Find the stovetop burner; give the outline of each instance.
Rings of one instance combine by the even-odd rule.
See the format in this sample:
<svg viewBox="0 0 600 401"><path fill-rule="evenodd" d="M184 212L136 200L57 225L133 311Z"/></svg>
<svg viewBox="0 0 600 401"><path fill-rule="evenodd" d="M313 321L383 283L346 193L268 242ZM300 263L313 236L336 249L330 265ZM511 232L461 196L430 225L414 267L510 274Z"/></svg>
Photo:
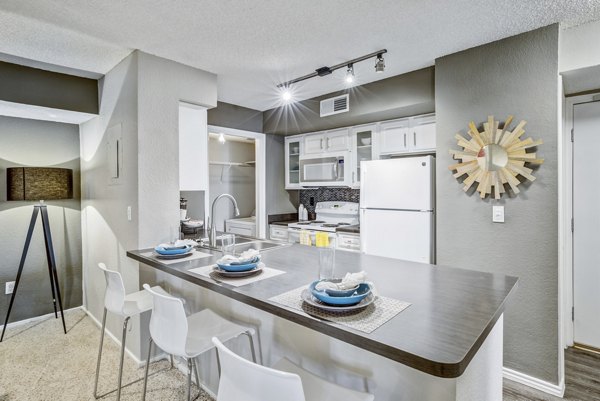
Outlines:
<svg viewBox="0 0 600 401"><path fill-rule="evenodd" d="M341 222L337 224L340 226L346 225L350 225L350 223L342 222Z"/></svg>
<svg viewBox="0 0 600 401"><path fill-rule="evenodd" d="M334 228L339 226L341 224L335 223L326 223L322 224L323 227L327 227Z"/></svg>
<svg viewBox="0 0 600 401"><path fill-rule="evenodd" d="M298 225L309 225L313 223L309 221L305 221L296 223Z"/></svg>
<svg viewBox="0 0 600 401"><path fill-rule="evenodd" d="M319 220L315 220L310 223L319 224L325 223L325 221Z"/></svg>

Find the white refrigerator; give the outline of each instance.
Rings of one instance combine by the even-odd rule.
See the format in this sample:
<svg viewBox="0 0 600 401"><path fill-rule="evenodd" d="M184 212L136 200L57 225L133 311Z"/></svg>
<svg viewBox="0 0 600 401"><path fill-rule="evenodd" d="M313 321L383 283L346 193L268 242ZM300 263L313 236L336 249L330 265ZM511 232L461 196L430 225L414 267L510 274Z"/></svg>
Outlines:
<svg viewBox="0 0 600 401"><path fill-rule="evenodd" d="M361 162L360 213L360 227L361 249L363 253L424 263L435 263L435 190L435 159L431 156L422 156L391 159Z"/></svg>

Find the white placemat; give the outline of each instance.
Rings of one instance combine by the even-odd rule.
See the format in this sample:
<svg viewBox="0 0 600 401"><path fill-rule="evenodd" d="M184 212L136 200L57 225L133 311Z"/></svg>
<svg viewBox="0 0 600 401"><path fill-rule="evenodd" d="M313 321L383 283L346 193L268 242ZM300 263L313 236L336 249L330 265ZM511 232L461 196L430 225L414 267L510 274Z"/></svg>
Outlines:
<svg viewBox="0 0 600 401"><path fill-rule="evenodd" d="M266 267L263 267L262 272L256 275L237 278L224 277L212 271L217 264L212 264L210 265L204 266L188 270L188 272L194 273L206 277L210 278L216 281L225 283L233 286L238 287L269 278L285 273L286 272L280 270Z"/></svg>
<svg viewBox="0 0 600 401"><path fill-rule="evenodd" d="M295 309L303 311L309 315L340 324L369 334L412 304L387 297L378 296L372 304L359 311L341 312L329 312L310 305L304 302L301 297L302 291L309 287L305 285L298 288L276 296L269 299L270 300Z"/></svg>
<svg viewBox="0 0 600 401"><path fill-rule="evenodd" d="M143 253L140 255L147 257L152 258L165 264L170 264L179 263L212 256L211 254L198 251L194 249L191 253L191 255L184 258L174 259L165 259L157 258L154 252L149 252Z"/></svg>

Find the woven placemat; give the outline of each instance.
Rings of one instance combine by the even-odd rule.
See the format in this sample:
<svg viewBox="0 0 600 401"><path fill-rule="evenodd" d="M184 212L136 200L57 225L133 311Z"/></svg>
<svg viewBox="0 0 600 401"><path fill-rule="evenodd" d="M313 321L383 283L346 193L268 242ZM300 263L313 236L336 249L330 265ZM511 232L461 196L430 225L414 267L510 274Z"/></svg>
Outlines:
<svg viewBox="0 0 600 401"><path fill-rule="evenodd" d="M302 311L312 316L343 325L365 333L370 333L388 321L411 305L410 303L401 301L386 297L377 296L374 302L365 308L358 311L338 312L329 312L310 305L304 302L301 297L302 291L308 288L306 285L270 298L271 301Z"/></svg>
<svg viewBox="0 0 600 401"><path fill-rule="evenodd" d="M238 287L262 280L277 276L286 272L280 270L267 267L263 267L262 273L251 276L240 277L238 278L224 277L212 271L216 267L215 263L210 265L204 266L188 270L188 272L194 273L206 277L208 277L218 282L229 284L233 286Z"/></svg>

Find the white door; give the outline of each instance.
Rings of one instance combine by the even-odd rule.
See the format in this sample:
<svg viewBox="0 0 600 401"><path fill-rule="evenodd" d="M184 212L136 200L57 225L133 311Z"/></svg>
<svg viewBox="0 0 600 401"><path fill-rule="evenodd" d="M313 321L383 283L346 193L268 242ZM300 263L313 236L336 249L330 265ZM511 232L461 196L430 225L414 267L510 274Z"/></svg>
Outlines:
<svg viewBox="0 0 600 401"><path fill-rule="evenodd" d="M380 154L391 154L407 152L409 148L408 119L404 119L402 120L381 123L380 126L379 142Z"/></svg>
<svg viewBox="0 0 600 401"><path fill-rule="evenodd" d="M327 152L344 151L349 150L349 139L348 128L343 129L328 131L325 140L325 147Z"/></svg>
<svg viewBox="0 0 600 401"><path fill-rule="evenodd" d="M432 263L432 252L433 246L432 225L433 213L428 212L397 211L361 209L360 223L361 229L360 235L362 252L367 254L424 263Z"/></svg>
<svg viewBox="0 0 600 401"><path fill-rule="evenodd" d="M435 123L430 123L426 124L418 125L412 128L411 149L413 151L419 151L419 152L436 149L436 127Z"/></svg>
<svg viewBox="0 0 600 401"><path fill-rule="evenodd" d="M307 135L303 137L304 142L303 151L304 154L318 154L323 152L325 148L325 134L315 134L311 135Z"/></svg>
<svg viewBox="0 0 600 401"><path fill-rule="evenodd" d="M361 168L360 208L416 210L433 210L433 183L434 159L430 156L422 156L420 157L411 157L370 161L362 162Z"/></svg>
<svg viewBox="0 0 600 401"><path fill-rule="evenodd" d="M600 148L600 101L574 105L573 179L573 215L574 219L573 250L574 336L574 342L600 349L600 236L597 231L600 226L600 160L597 153Z"/></svg>

